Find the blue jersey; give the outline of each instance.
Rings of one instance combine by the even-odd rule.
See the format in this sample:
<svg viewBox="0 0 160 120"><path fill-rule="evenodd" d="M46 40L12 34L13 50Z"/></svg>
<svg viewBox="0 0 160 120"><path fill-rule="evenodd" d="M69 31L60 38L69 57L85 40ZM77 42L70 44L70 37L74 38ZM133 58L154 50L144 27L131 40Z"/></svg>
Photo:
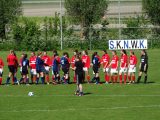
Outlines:
<svg viewBox="0 0 160 120"><path fill-rule="evenodd" d="M68 58L64 57L62 57L60 61L60 63L63 69L64 68L69 68L70 64L69 66L69 62Z"/></svg>
<svg viewBox="0 0 160 120"><path fill-rule="evenodd" d="M27 59L23 59L21 63L22 67L22 70L27 70L29 66L29 60Z"/></svg>
<svg viewBox="0 0 160 120"><path fill-rule="evenodd" d="M60 64L58 60L56 59L54 59L52 65L52 67L53 71L57 71L58 73L59 69L59 64Z"/></svg>
<svg viewBox="0 0 160 120"><path fill-rule="evenodd" d="M44 69L44 61L39 57L37 57L36 60L36 69L37 71L41 71L41 73Z"/></svg>
<svg viewBox="0 0 160 120"><path fill-rule="evenodd" d="M99 67L100 63L100 60L98 56L94 56L92 62L93 66L98 67Z"/></svg>

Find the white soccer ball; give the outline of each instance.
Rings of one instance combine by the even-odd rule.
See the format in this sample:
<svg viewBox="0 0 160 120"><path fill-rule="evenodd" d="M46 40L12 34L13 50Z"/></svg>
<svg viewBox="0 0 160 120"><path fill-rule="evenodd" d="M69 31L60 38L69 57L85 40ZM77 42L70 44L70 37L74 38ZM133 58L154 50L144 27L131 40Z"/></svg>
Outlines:
<svg viewBox="0 0 160 120"><path fill-rule="evenodd" d="M28 95L29 96L33 96L35 94L33 92L29 92Z"/></svg>

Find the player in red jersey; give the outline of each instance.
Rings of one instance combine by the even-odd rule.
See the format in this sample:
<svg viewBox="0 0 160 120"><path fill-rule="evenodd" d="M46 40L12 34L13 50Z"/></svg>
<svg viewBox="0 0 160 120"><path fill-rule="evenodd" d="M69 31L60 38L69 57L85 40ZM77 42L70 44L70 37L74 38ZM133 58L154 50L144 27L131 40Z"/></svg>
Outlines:
<svg viewBox="0 0 160 120"><path fill-rule="evenodd" d="M101 59L101 63L103 66L103 71L105 74L105 78L106 84L108 84L110 79L109 71L109 67L110 57L105 49L104 51L103 49L103 55Z"/></svg>
<svg viewBox="0 0 160 120"><path fill-rule="evenodd" d="M0 85L2 85L2 79L3 73L4 63L2 59L0 57Z"/></svg>
<svg viewBox="0 0 160 120"><path fill-rule="evenodd" d="M53 50L53 55L51 59L52 71L52 82L53 84L57 84L56 81L57 80L59 84L60 82L60 76L59 72L60 68L60 59L61 59L58 54L57 50ZM55 62L57 63L54 63Z"/></svg>
<svg viewBox="0 0 160 120"><path fill-rule="evenodd" d="M51 60L49 56L48 56L46 51L43 52L42 60L44 61L45 69L45 79L46 81L45 82L49 85L50 82L49 75L51 64Z"/></svg>
<svg viewBox="0 0 160 120"><path fill-rule="evenodd" d="M135 75L137 62L137 58L133 51L130 51L129 64L128 69L129 67L128 75L129 85L131 83L135 83Z"/></svg>
<svg viewBox="0 0 160 120"><path fill-rule="evenodd" d="M121 50L121 56L120 60L121 60L120 64L120 68L119 75L120 84L122 84L122 74L124 74L124 84L126 84L127 76L128 60L128 58L126 50Z"/></svg>
<svg viewBox="0 0 160 120"><path fill-rule="evenodd" d="M10 53L7 57L7 61L8 65L9 73L8 77L6 81L6 86L7 84L8 86L11 76L13 81L14 80L16 68L15 67L17 60L16 56L14 55L14 51L12 50L10 50ZM12 84L13 84L13 83L12 82Z"/></svg>
<svg viewBox="0 0 160 120"><path fill-rule="evenodd" d="M71 59L71 67L74 68L75 66L75 60L78 53L78 50L76 50L75 49L74 54ZM73 82L76 83L76 75L74 70Z"/></svg>
<svg viewBox="0 0 160 120"><path fill-rule="evenodd" d="M31 56L29 60L29 64L31 73L31 79L32 83L36 83L37 76L36 67L36 61L37 55L36 57L35 52L31 52Z"/></svg>
<svg viewBox="0 0 160 120"><path fill-rule="evenodd" d="M89 67L90 69L90 58L87 51L86 50L82 52L82 61L84 65L83 69L86 75L88 83L90 82ZM85 74L84 76L84 81L85 79Z"/></svg>
<svg viewBox="0 0 160 120"><path fill-rule="evenodd" d="M111 62L109 66L111 66L111 77L112 83L118 82L117 81L118 77L117 73L118 75L118 66L119 56L118 58L117 53L114 49L112 52L112 56L113 55Z"/></svg>
<svg viewBox="0 0 160 120"><path fill-rule="evenodd" d="M16 76L17 76L18 66L19 68L18 58L14 50L14 54L16 58L15 65L14 63L15 71L13 79L12 77L12 82L13 84L17 83L19 86L19 82Z"/></svg>

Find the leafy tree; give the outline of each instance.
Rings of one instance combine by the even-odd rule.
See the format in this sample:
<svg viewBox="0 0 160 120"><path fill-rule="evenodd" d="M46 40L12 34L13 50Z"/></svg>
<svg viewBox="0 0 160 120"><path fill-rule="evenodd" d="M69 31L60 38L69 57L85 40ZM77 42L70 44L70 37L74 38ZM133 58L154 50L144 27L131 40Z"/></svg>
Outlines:
<svg viewBox="0 0 160 120"><path fill-rule="evenodd" d="M65 7L67 11L67 13L72 19L74 23L78 23L79 24L80 22L81 28L81 37L85 37L89 35L89 30L92 24L96 23L97 22L102 18L100 17L103 17L107 9L108 5L108 1L106 0L65 0Z"/></svg>
<svg viewBox="0 0 160 120"><path fill-rule="evenodd" d="M143 2L143 8L144 10L147 14L151 21L153 25L158 26L160 26L160 0L145 0L141 1ZM160 29L159 28L156 28L152 29L153 33L155 33L156 36L160 34Z"/></svg>
<svg viewBox="0 0 160 120"><path fill-rule="evenodd" d="M19 45L20 45L23 40L25 36L25 34L23 26L20 25L16 23L12 25L12 29L13 39L14 39L16 44Z"/></svg>
<svg viewBox="0 0 160 120"><path fill-rule="evenodd" d="M3 39L1 40L6 39L6 25L11 23L15 21L18 15L19 16L21 13L21 4L22 6L21 0L0 0L0 38L1 38Z"/></svg>
<svg viewBox="0 0 160 120"><path fill-rule="evenodd" d="M146 13L147 13L151 20L153 24L158 25L160 25L160 0L143 0L143 8Z"/></svg>

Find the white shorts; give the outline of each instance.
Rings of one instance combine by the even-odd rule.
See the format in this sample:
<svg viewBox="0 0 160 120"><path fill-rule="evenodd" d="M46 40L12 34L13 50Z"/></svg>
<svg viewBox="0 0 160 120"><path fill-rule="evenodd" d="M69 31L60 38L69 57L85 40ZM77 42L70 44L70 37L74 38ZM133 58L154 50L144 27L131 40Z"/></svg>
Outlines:
<svg viewBox="0 0 160 120"><path fill-rule="evenodd" d="M130 65L129 67L129 71L127 72L131 73L135 73L136 71L136 67L134 65Z"/></svg>
<svg viewBox="0 0 160 120"><path fill-rule="evenodd" d="M111 68L111 74L115 74L119 72L117 71L119 70Z"/></svg>
<svg viewBox="0 0 160 120"><path fill-rule="evenodd" d="M122 73L126 73L127 72L127 68L126 67L124 68L120 68L119 72Z"/></svg>
<svg viewBox="0 0 160 120"><path fill-rule="evenodd" d="M45 66L45 69L48 73L50 69L50 67L49 66Z"/></svg>
<svg viewBox="0 0 160 120"><path fill-rule="evenodd" d="M109 72L109 68L103 68L103 72Z"/></svg>
<svg viewBox="0 0 160 120"><path fill-rule="evenodd" d="M33 75L37 75L36 69L31 69L31 74Z"/></svg>
<svg viewBox="0 0 160 120"><path fill-rule="evenodd" d="M3 69L0 68L0 74L2 74L3 73Z"/></svg>
<svg viewBox="0 0 160 120"><path fill-rule="evenodd" d="M20 67L20 72L22 72L22 67Z"/></svg>
<svg viewBox="0 0 160 120"><path fill-rule="evenodd" d="M87 72L88 70L88 68L87 67L83 67L83 71Z"/></svg>

